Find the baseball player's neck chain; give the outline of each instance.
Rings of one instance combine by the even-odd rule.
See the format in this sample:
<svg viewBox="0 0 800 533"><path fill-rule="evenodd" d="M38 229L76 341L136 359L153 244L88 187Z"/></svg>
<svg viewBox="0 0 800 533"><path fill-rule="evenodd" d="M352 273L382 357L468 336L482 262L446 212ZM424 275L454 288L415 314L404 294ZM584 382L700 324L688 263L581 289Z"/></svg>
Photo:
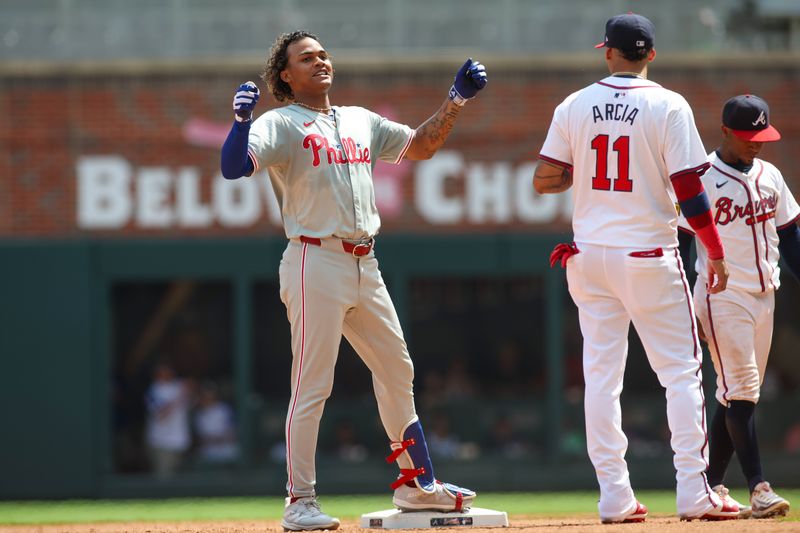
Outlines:
<svg viewBox="0 0 800 533"><path fill-rule="evenodd" d="M330 113L331 109L330 107L326 108L321 108L312 106L298 101L294 101L294 103L302 107L315 111L319 113L326 113L326 114Z"/></svg>
<svg viewBox="0 0 800 533"><path fill-rule="evenodd" d="M642 73L635 72L619 71L618 72L614 72L613 71L612 76L632 76L638 78L645 79L645 76L642 75Z"/></svg>

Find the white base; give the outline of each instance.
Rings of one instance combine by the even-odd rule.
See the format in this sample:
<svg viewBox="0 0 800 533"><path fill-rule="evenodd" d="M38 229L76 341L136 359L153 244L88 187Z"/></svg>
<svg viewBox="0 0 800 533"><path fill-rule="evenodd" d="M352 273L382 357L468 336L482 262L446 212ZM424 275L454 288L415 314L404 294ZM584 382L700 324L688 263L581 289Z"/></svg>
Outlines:
<svg viewBox="0 0 800 533"><path fill-rule="evenodd" d="M365 514L361 516L360 527L365 528L390 529L417 529L441 527L508 527L507 513L488 509L474 507L464 512L443 512L427 511L409 512L392 509Z"/></svg>

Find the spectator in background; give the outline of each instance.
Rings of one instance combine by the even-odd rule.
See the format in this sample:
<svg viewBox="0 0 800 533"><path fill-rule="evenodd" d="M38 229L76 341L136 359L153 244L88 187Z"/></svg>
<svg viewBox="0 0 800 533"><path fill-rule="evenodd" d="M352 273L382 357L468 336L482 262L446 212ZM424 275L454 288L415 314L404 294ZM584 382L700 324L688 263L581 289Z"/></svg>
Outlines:
<svg viewBox="0 0 800 533"><path fill-rule="evenodd" d="M800 422L797 422L789 428L783 440L783 447L784 451L790 454L800 454Z"/></svg>
<svg viewBox="0 0 800 533"><path fill-rule="evenodd" d="M335 453L338 458L345 462L362 462L367 458L368 454L366 446L359 440L355 426L352 420L348 419L342 419L337 424L335 434Z"/></svg>
<svg viewBox="0 0 800 533"><path fill-rule="evenodd" d="M212 382L206 382L200 390L197 407L194 414L194 427L198 442L198 458L202 463L218 464L235 462L238 458L239 452L234 411L231 406L220 398L218 386Z"/></svg>
<svg viewBox="0 0 800 533"><path fill-rule="evenodd" d="M419 398L418 403L426 410L432 410L444 406L447 402L446 395L444 389L444 379L440 371L435 369L431 369L423 374L423 385L420 392L416 394Z"/></svg>
<svg viewBox="0 0 800 533"><path fill-rule="evenodd" d="M461 445L460 439L451 432L449 418L443 413L439 412L434 415L432 421L433 422L431 434L428 438L428 445L431 455L435 457L447 459L454 459L459 457Z"/></svg>
<svg viewBox="0 0 800 533"><path fill-rule="evenodd" d="M428 445L431 455L443 459L470 460L474 459L480 455L480 448L476 443L464 441L461 437L451 432L450 424L450 420L445 412L439 412L433 415L433 425L431 434L428 439Z"/></svg>
<svg viewBox="0 0 800 533"><path fill-rule="evenodd" d="M493 397L516 397L528 393L532 386L531 380L535 378L534 374L544 375L544 368L540 369L535 373L526 365L520 344L513 340L506 340L497 346L495 357L491 359L492 365L487 369L484 377L487 390Z"/></svg>
<svg viewBox="0 0 800 533"><path fill-rule="evenodd" d="M147 390L144 398L147 414L145 439L153 472L161 479L171 476L180 467L186 452L191 447L191 436L189 416L192 399L192 388L191 383L177 377L172 366L165 362L159 362L153 370L153 382Z"/></svg>
<svg viewBox="0 0 800 533"><path fill-rule="evenodd" d="M501 413L495 420L492 426L489 444L489 448L492 452L500 454L503 458L514 459L522 459L529 455L529 446L525 439L520 436L518 430L512 422L511 418L506 413Z"/></svg>
<svg viewBox="0 0 800 533"><path fill-rule="evenodd" d="M476 395L477 387L474 381L467 364L467 355L459 355L451 358L444 375L443 386L443 391L445 399L450 402L456 402L474 398Z"/></svg>

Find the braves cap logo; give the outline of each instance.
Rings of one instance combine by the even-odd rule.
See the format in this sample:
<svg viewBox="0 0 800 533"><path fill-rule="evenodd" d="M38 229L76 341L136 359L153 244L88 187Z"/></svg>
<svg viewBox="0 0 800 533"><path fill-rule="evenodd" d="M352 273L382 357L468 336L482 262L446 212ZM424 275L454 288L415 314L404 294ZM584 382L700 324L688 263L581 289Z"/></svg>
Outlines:
<svg viewBox="0 0 800 533"><path fill-rule="evenodd" d="M777 141L781 138L780 134L770 123L768 104L758 96L747 94L731 97L724 105L722 115L722 125L732 130L733 134L746 141L759 142Z"/></svg>

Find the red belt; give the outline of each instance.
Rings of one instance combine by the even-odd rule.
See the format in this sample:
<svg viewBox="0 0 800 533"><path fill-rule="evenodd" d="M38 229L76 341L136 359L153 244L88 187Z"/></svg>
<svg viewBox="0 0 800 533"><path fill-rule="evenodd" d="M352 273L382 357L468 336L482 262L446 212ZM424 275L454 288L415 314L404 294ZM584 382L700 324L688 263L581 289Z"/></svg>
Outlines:
<svg viewBox="0 0 800 533"><path fill-rule="evenodd" d="M341 243L342 248L345 253L349 253L356 257L360 257L369 254L374 244L374 238L365 243L351 243L343 240L335 239ZM322 239L318 238L304 236L300 236L299 240L304 243L318 246L322 246Z"/></svg>

